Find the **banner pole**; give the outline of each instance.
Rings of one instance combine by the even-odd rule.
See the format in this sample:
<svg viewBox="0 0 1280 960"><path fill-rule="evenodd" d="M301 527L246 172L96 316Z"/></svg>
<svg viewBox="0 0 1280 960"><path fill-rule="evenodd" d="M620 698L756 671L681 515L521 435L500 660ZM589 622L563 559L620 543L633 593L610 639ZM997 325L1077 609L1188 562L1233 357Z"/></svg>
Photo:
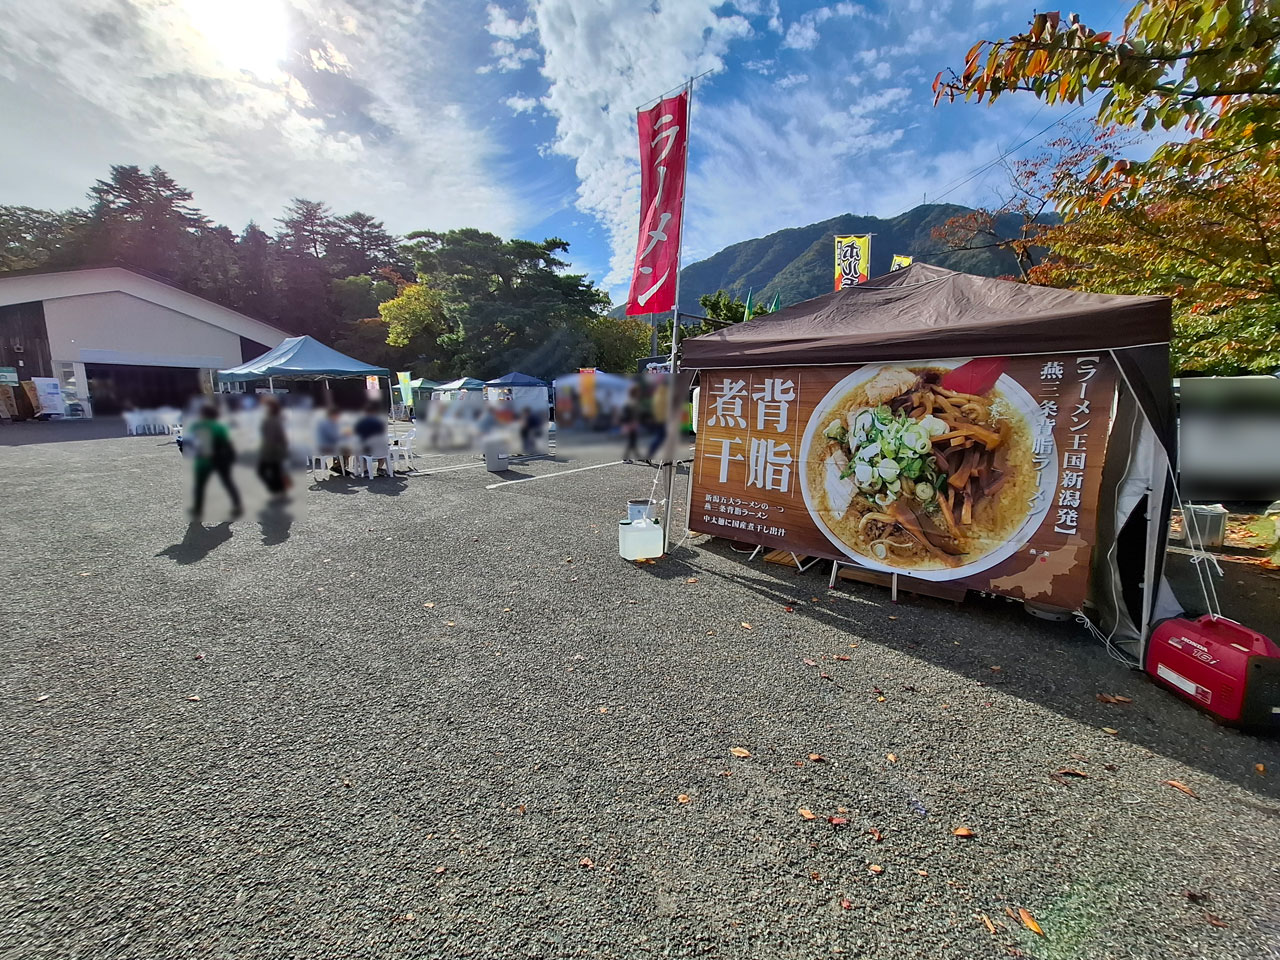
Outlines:
<svg viewBox="0 0 1280 960"><path fill-rule="evenodd" d="M680 198L679 258L677 258L672 323L672 335L668 379L668 408L666 412L667 433L664 446L662 469L665 473L664 479L664 505L662 529L664 555L668 551L670 543L674 485L676 471L675 456L680 423L678 412L683 405L677 395L677 359L679 339L680 317L679 293L680 287L680 261L683 251L683 237L685 222L685 197L687 193L689 148L692 125L693 84L696 78L691 76L687 82L688 102L686 113L685 150L684 164L685 170L685 189Z"/></svg>

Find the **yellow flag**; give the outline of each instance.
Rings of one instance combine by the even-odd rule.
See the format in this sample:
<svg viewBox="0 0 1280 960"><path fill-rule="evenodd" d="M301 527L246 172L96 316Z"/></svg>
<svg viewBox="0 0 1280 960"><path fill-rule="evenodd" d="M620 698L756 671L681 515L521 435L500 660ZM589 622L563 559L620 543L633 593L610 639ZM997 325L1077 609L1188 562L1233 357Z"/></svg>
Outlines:
<svg viewBox="0 0 1280 960"><path fill-rule="evenodd" d="M891 262L890 273L899 270L911 265L913 261L912 256L898 255L894 255Z"/></svg>
<svg viewBox="0 0 1280 960"><path fill-rule="evenodd" d="M835 289L839 290L845 287L864 282L869 278L870 235L835 236Z"/></svg>

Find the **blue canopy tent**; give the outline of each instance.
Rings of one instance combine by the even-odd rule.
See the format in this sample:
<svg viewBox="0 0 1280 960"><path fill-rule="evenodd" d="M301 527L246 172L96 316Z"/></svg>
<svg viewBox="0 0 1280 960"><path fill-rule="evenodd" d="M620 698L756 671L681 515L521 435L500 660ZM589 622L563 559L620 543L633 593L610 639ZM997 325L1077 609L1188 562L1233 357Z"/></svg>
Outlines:
<svg viewBox="0 0 1280 960"><path fill-rule="evenodd" d="M315 380L376 376L390 378L390 372L387 368L370 365L354 359L308 336L287 338L270 351L252 360L235 367L218 371L219 379L230 382L241 382L273 378Z"/></svg>
<svg viewBox="0 0 1280 960"><path fill-rule="evenodd" d="M545 415L550 416L551 398L551 383L519 372L512 372L503 376L486 382L485 396L488 401L508 405L513 410L518 412L526 408L542 411Z"/></svg>

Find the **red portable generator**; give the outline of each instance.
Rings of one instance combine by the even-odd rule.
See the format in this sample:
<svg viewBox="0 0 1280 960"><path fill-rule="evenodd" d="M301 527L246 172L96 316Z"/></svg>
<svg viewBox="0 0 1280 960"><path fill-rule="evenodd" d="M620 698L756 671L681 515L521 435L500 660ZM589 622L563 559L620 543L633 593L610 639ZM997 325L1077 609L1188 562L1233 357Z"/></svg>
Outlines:
<svg viewBox="0 0 1280 960"><path fill-rule="evenodd" d="M1156 680L1224 721L1234 725L1280 732L1280 647L1265 636L1229 619L1207 615L1193 621L1176 617L1159 623L1147 645L1145 669Z"/></svg>

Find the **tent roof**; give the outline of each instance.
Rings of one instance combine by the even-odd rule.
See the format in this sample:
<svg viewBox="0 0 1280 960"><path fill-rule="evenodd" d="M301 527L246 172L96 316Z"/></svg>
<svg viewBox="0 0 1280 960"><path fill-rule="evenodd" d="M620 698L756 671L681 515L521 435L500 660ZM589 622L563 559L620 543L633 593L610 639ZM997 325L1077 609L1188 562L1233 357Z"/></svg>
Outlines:
<svg viewBox="0 0 1280 960"><path fill-rule="evenodd" d="M437 382L426 378L419 378L410 380L410 387L414 389L428 389L436 387L438 384Z"/></svg>
<svg viewBox="0 0 1280 960"><path fill-rule="evenodd" d="M626 377L597 370L594 375L597 386L630 388L632 381ZM562 385L567 386L577 385L581 377L579 371L556 378L554 382L558 388Z"/></svg>
<svg viewBox="0 0 1280 960"><path fill-rule="evenodd" d="M485 386L510 387L546 387L550 385L545 381L522 373L513 371L501 377L487 381Z"/></svg>
<svg viewBox="0 0 1280 960"><path fill-rule="evenodd" d="M218 371L219 378L228 381L247 381L271 378L294 379L350 378L378 375L389 376L387 368L373 366L354 359L308 336L287 338L267 353L238 366Z"/></svg>
<svg viewBox="0 0 1280 960"><path fill-rule="evenodd" d="M468 377L463 377L456 380L437 385L432 389L439 392L452 391L470 391L481 390L485 385L482 381Z"/></svg>
<svg viewBox="0 0 1280 960"><path fill-rule="evenodd" d="M1099 295L963 274L920 262L856 286L820 296L753 320L682 341L682 366L688 369L819 364L1017 354L1129 347L1168 343L1171 335L1171 302L1168 297Z"/></svg>

